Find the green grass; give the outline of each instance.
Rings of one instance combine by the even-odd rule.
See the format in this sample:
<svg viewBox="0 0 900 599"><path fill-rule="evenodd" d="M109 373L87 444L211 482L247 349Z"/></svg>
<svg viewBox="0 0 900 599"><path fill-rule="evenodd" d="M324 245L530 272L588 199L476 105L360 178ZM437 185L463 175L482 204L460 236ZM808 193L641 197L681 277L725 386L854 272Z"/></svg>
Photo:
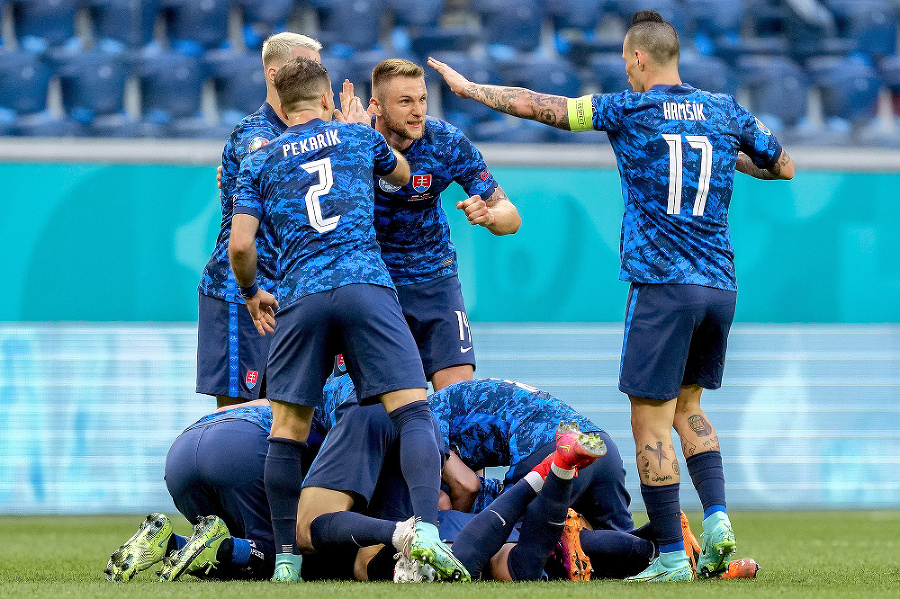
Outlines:
<svg viewBox="0 0 900 599"><path fill-rule="evenodd" d="M735 512L731 514L738 542L737 556L753 557L763 566L757 580L707 581L673 584L630 584L614 581L531 583L475 583L471 585L395 585L391 583L304 583L303 587L265 583L181 581L167 584L155 583L149 572L141 573L130 583L109 584L102 573L110 553L134 532L143 517L11 517L0 517L0 597L58 598L105 597L213 597L220 599L255 597L315 597L330 595L336 599L418 598L483 599L514 596L518 599L561 597L568 599L677 597L737 599L755 597L819 598L824 597L900 597L900 511L857 512ZM175 522L176 531L187 532L189 528L185 520ZM698 535L700 514L691 513L691 520Z"/></svg>

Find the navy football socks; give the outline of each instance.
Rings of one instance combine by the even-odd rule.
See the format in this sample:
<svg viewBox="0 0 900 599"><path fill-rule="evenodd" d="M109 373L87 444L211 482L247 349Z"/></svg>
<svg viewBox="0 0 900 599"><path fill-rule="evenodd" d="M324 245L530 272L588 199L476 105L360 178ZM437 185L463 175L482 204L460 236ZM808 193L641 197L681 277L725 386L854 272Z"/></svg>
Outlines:
<svg viewBox="0 0 900 599"><path fill-rule="evenodd" d="M392 546L392 536L396 527L395 522L373 518L359 513L343 511L325 514L317 517L312 521L310 527L313 546L318 549L330 544L336 544L353 543L360 547L381 544Z"/></svg>
<svg viewBox="0 0 900 599"><path fill-rule="evenodd" d="M284 438L270 437L264 472L264 482L272 519L276 553L285 553L300 554L296 542L296 523L297 509L302 482L302 459L306 443Z"/></svg>
<svg viewBox="0 0 900 599"><path fill-rule="evenodd" d="M453 546L453 553L463 564L469 572L473 579L477 579L488 562L506 541L515 525L535 496L535 491L526 480L522 479L499 496L488 506L474 517L458 534Z"/></svg>
<svg viewBox="0 0 900 599"><path fill-rule="evenodd" d="M710 514L706 511L725 511L725 480L722 459L720 451L707 451L686 458L686 464L692 481L704 508L705 518Z"/></svg>
<svg viewBox="0 0 900 599"><path fill-rule="evenodd" d="M653 542L629 533L613 530L585 530L580 531L580 540L582 549L591 560L594 572L592 577L601 578L621 579L641 572L653 558L656 550Z"/></svg>
<svg viewBox="0 0 900 599"><path fill-rule="evenodd" d="M656 536L657 543L660 547L660 551L673 551L684 548L680 514L679 489L679 483L660 486L651 486L641 483L640 488L649 518Z"/></svg>
<svg viewBox="0 0 900 599"><path fill-rule="evenodd" d="M418 400L396 409L388 414L400 434L400 464L403 477L407 484L414 515L418 517L424 522L436 524L437 520L441 462L440 450L436 439L432 413L429 404L426 400Z"/></svg>
<svg viewBox="0 0 900 599"><path fill-rule="evenodd" d="M518 581L537 580L542 579L544 567L549 556L559 541L565 522L571 499L572 479L561 479L551 469L550 473L546 476L542 490L530 504L526 510L518 542L508 555L508 567L513 579Z"/></svg>

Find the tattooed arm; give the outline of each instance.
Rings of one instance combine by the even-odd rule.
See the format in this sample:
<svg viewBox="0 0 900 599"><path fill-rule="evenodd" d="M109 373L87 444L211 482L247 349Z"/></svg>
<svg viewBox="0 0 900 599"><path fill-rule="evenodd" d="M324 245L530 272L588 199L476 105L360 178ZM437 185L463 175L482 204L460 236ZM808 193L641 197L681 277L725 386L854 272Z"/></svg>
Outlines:
<svg viewBox="0 0 900 599"><path fill-rule="evenodd" d="M570 130L568 115L568 98L561 96L539 93L524 88L477 84L471 82L447 65L433 58L429 58L427 63L441 74L452 91L463 98L476 100L495 110L521 118L533 120L565 130Z"/></svg>
<svg viewBox="0 0 900 599"><path fill-rule="evenodd" d="M739 152L736 166L736 170L759 179L768 180L789 180L793 178L794 174L794 165L792 160L783 149L780 157L772 167L765 169L757 167L747 155Z"/></svg>
<svg viewBox="0 0 900 599"><path fill-rule="evenodd" d="M473 225L480 225L486 228L495 235L505 235L517 232L521 224L521 219L516 208L499 185L487 200L483 200L481 196L476 195L457 203L457 208L464 211L469 222Z"/></svg>

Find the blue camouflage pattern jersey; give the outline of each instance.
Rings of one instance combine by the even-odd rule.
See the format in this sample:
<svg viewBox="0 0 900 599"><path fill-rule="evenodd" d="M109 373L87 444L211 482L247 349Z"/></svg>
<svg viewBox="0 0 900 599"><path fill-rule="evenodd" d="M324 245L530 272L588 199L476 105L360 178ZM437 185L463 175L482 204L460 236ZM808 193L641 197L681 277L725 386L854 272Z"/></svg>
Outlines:
<svg viewBox="0 0 900 599"><path fill-rule="evenodd" d="M247 157L242 163L233 213L245 213L267 222L279 253L278 266L279 281L275 294L282 309L303 296L355 283L374 284L394 289L380 253L373 226L374 202L372 180L374 175L388 174L396 168L397 160L382 135L367 125L314 120L287 128L283 135Z"/></svg>
<svg viewBox="0 0 900 599"><path fill-rule="evenodd" d="M433 280L457 272L456 250L451 242L447 216L440 203L440 194L455 180L469 196L480 195L485 200L492 195L497 186L480 153L457 127L433 117L427 117L423 137L414 141L403 153L411 167L411 180L407 185L400 187L394 186L379 178L375 182L375 227L383 258L395 285L405 285Z"/></svg>
<svg viewBox="0 0 900 599"><path fill-rule="evenodd" d="M252 406L236 407L221 411L217 411L202 417L193 424L187 427L185 431L201 426L227 420L245 420L261 427L265 432L270 432L273 419L271 405L254 405ZM310 446L316 442L320 443L332 425L332 414L327 410L334 411L335 406L319 406L314 410L309 441Z"/></svg>
<svg viewBox="0 0 900 599"><path fill-rule="evenodd" d="M606 131L618 162L625 208L620 241L621 257L620 280L640 283L679 283L700 285L733 291L737 289L727 215L732 193L738 151L744 151L759 168L769 168L779 159L782 149L775 137L762 123L738 104L732 96L701 91L686 84L655 86L643 93L627 92L600 94L569 100L569 120L572 131L594 129Z"/></svg>
<svg viewBox="0 0 900 599"><path fill-rule="evenodd" d="M228 254L228 241L230 236L234 197L237 187L237 179L241 162L247 156L284 132L286 126L269 104L265 103L260 109L244 118L234 129L223 151L222 157L221 200L222 219L220 229L212 255L204 270L198 290L205 295L234 303L244 303L231 270ZM261 226L257 238L257 282L265 291L273 292L276 280L276 254L272 239L267 233L266 227Z"/></svg>
<svg viewBox="0 0 900 599"><path fill-rule="evenodd" d="M546 443L553 441L558 424L562 421L576 421L583 432L598 432L600 428L566 404L549 393L521 383L496 378L457 382L430 395L429 403L440 425L442 434L452 450L456 450L464 463L475 471L485 467L506 466L513 467Z"/></svg>

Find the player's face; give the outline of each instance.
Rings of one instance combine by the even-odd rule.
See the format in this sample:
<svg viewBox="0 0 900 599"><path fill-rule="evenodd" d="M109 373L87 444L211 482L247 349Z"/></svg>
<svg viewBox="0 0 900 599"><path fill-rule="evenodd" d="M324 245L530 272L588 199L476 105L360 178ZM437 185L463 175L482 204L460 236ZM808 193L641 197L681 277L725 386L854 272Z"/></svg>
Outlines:
<svg viewBox="0 0 900 599"><path fill-rule="evenodd" d="M384 87L383 101L379 101L380 116L385 127L396 134L403 138L413 140L421 139L424 133L425 119L427 108L427 91L424 78L402 77L393 77Z"/></svg>

